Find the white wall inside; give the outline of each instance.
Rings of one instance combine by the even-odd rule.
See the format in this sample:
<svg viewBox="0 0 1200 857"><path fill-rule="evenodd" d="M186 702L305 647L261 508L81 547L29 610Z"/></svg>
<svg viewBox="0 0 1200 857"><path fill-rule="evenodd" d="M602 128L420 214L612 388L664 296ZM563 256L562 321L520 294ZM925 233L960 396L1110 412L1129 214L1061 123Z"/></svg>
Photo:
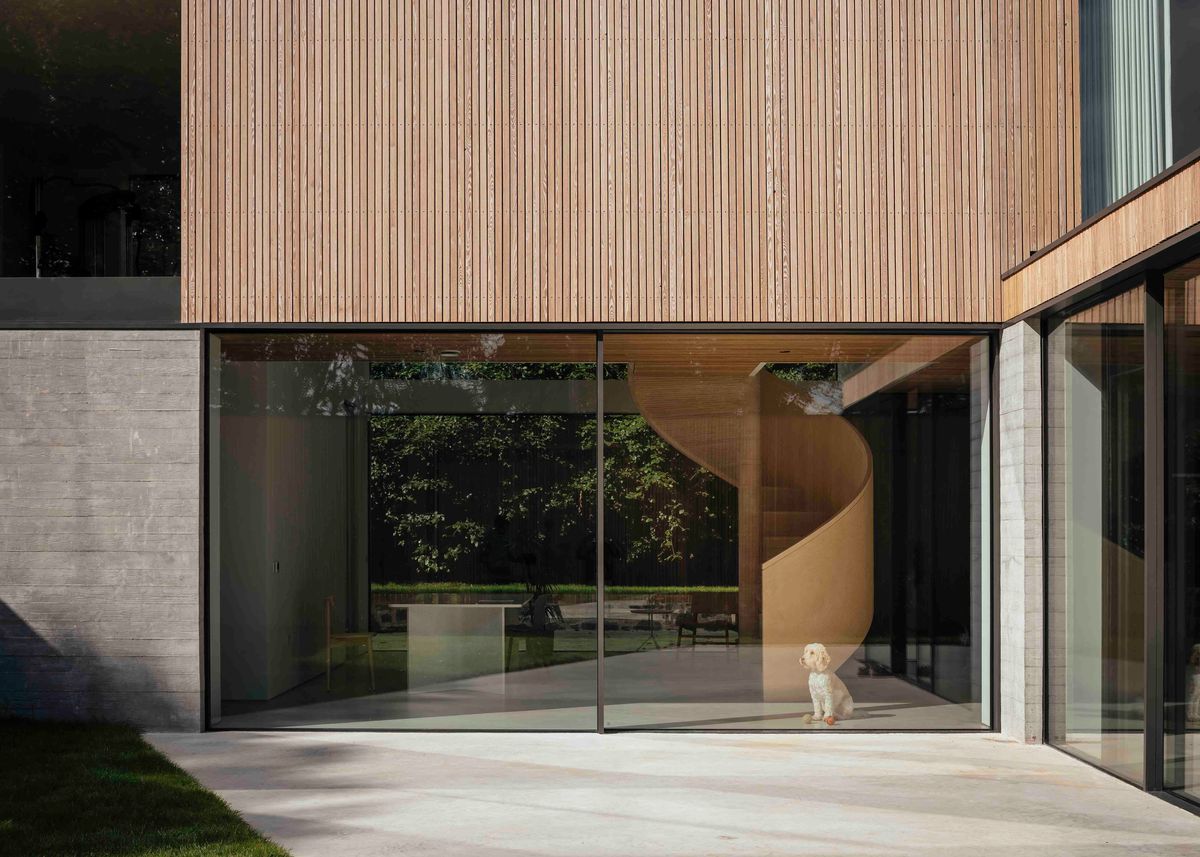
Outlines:
<svg viewBox="0 0 1200 857"><path fill-rule="evenodd" d="M320 674L324 668L324 598L335 597L334 630L347 628L347 615L356 616L356 626L366 622L366 611L356 603L366 592L365 505L355 498L365 492L366 461L361 454L363 419L347 416L340 402L313 407L312 392L328 374L329 364L319 363L226 363L222 370L219 533L219 563L213 562L212 573L220 575L221 627L221 686L224 699L268 700Z"/></svg>
<svg viewBox="0 0 1200 857"><path fill-rule="evenodd" d="M1066 727L1068 733L1096 733L1100 731L1103 678L1103 607L1102 603L1103 533L1103 493L1101 481L1103 406L1102 392L1086 374L1068 362L1065 366L1066 484L1066 630Z"/></svg>

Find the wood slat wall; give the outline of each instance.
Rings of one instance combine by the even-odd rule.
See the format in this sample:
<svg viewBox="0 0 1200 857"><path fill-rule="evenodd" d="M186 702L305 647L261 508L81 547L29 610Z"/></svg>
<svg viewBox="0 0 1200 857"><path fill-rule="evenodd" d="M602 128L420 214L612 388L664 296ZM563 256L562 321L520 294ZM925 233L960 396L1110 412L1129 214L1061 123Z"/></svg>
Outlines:
<svg viewBox="0 0 1200 857"><path fill-rule="evenodd" d="M1117 325L1141 325L1144 321L1146 297L1144 287L1140 285L1117 295L1110 299L1068 316L1065 320L1066 324L1094 325L1098 324Z"/></svg>
<svg viewBox="0 0 1200 857"><path fill-rule="evenodd" d="M1079 207L1076 5L1068 0L949 0L945 3L767 0L184 0L184 322L988 321L1000 318L999 273L1074 225Z"/></svg>
<svg viewBox="0 0 1200 857"><path fill-rule="evenodd" d="M1200 161L1196 161L1122 203L1007 277L1002 286L1005 318L1015 317L1084 284L1200 222Z"/></svg>

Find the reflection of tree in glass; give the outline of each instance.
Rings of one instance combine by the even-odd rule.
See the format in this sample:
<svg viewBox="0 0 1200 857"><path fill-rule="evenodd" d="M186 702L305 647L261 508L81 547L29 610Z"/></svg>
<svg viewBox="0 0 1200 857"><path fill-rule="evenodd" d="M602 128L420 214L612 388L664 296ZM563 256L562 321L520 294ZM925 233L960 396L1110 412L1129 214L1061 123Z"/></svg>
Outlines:
<svg viewBox="0 0 1200 857"><path fill-rule="evenodd" d="M395 538L422 574L447 576L459 572L463 562L478 561L494 580L525 580L534 590L546 584L546 574L563 581L566 568L585 581L592 573L586 557L594 557L595 419L581 415L524 414L516 415L424 415L377 417L372 419L371 494ZM729 510L714 498L719 479L671 447L638 415L606 416L606 504L622 525L621 559L685 565L693 553L688 547L719 528L716 518ZM522 380L593 380L593 364L465 362L372 363L372 378L423 381ZM494 502L484 502L479 481L460 479L455 466L471 462L479 479L495 477L499 485Z"/></svg>
<svg viewBox="0 0 1200 857"><path fill-rule="evenodd" d="M541 579L563 572L551 542L582 537L576 530L589 527L594 505L594 476L587 467L586 445L579 446L568 425L587 420L583 417L554 414L424 414L374 417L371 424L371 498L403 549L420 574L447 576L470 560L499 582L521 580L536 592L550 581ZM585 381L595 378L593 363L508 363L496 361L371 362L371 379L423 382L518 381Z"/></svg>
<svg viewBox="0 0 1200 857"><path fill-rule="evenodd" d="M371 379L406 380L593 380L595 376L595 365L590 363L512 363L464 360L449 362L371 362L370 375Z"/></svg>
<svg viewBox="0 0 1200 857"><path fill-rule="evenodd" d="M567 425L586 420L562 415L427 415L374 416L371 422L371 499L393 532L395 539L421 574L446 576L465 560L476 560L498 580L527 579L534 589L539 568L556 565L546 553L555 550L550 535L582 537L570 531L589 526L594 507L594 478L586 466L588 456L574 445Z"/></svg>
<svg viewBox="0 0 1200 857"><path fill-rule="evenodd" d="M496 580L529 580L537 588L537 567L561 576L568 566L585 562L587 551L578 542L592 538L595 489L595 420L578 416L525 414L521 415L405 415L372 418L371 496L400 544L422 574L447 576L462 562L477 557ZM718 478L671 448L638 414L606 417L606 503L624 525L623 559L685 564L690 557L689 538L716 528L723 509L715 500ZM482 497L486 486L478 480L494 478L498 482L493 506ZM461 479L461 474L472 469L477 480ZM558 549L565 556L547 557Z"/></svg>
<svg viewBox="0 0 1200 857"><path fill-rule="evenodd" d="M766 372L794 387L784 401L788 407L812 414L829 413L841 413L842 407L841 385L838 379L838 363L777 363L764 366Z"/></svg>
<svg viewBox="0 0 1200 857"><path fill-rule="evenodd" d="M42 236L42 274L60 275L85 273L80 235L69 239L54 233L58 229L69 233L84 221L98 229L119 213L128 233L127 270L115 273L174 274L179 269L180 45L179 0L4 0L0 17L0 149L4 154L5 240L5 273L32 273L34 234Z"/></svg>
<svg viewBox="0 0 1200 857"><path fill-rule="evenodd" d="M627 528L626 545L629 560L650 555L663 562L686 562L691 556L688 546L689 536L712 527L719 512L714 503L714 490L719 480L707 470L684 456L664 441L640 415L612 415L605 419L605 473L607 506L625 519Z"/></svg>
<svg viewBox="0 0 1200 857"><path fill-rule="evenodd" d="M783 380L792 381L838 381L837 363L798 363L794 364L774 363L763 367L769 372Z"/></svg>

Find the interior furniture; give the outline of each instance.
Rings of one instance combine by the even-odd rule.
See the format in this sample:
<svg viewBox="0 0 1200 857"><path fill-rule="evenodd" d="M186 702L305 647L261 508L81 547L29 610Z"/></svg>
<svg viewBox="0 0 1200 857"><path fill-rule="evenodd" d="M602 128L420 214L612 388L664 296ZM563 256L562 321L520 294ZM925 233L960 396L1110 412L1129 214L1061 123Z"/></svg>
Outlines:
<svg viewBox="0 0 1200 857"><path fill-rule="evenodd" d="M406 604L408 617L407 668L409 690L424 688L471 678L473 691L503 694L505 686L505 632L508 621L517 617L520 607L512 604L482 603L460 604Z"/></svg>
<svg viewBox="0 0 1200 857"><path fill-rule="evenodd" d="M369 669L371 690L375 691L375 679L373 663L373 657L372 638L370 633L356 632L332 632L332 618L335 601L334 596L330 595L324 598L326 649L326 688L327 692L331 690L332 651L335 646L342 646L348 648L361 645L366 648Z"/></svg>
<svg viewBox="0 0 1200 857"><path fill-rule="evenodd" d="M736 618L726 614L701 614L684 612L676 615L676 625L678 630L677 641L677 646L681 646L685 632L690 633L693 647L698 641L698 631L702 630L712 632L723 633L723 642L727 645L731 643L730 633L737 631ZM735 638L731 641L735 644L739 641Z"/></svg>
<svg viewBox="0 0 1200 857"><path fill-rule="evenodd" d="M634 605L629 608L632 614L647 616L646 623L648 630L648 636L635 651L639 653L651 644L657 649L661 649L656 633L658 626L654 618L656 614L661 615L665 618L668 610L662 605L653 600L643 605Z"/></svg>

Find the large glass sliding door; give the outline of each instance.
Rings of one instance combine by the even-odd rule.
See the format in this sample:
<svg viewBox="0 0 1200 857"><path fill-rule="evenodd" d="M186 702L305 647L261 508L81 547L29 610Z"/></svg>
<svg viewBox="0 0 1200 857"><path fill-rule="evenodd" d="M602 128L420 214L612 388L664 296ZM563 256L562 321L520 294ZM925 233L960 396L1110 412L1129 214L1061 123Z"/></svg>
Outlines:
<svg viewBox="0 0 1200 857"><path fill-rule="evenodd" d="M210 661L216 725L231 728L593 729L596 719L595 475L596 437L595 337L588 335L502 335L498 334L253 336L232 334L213 339L210 380L210 605L215 621Z"/></svg>
<svg viewBox="0 0 1200 857"><path fill-rule="evenodd" d="M1049 741L1134 781L1142 781L1145 719L1144 609L1145 567L1144 472L1144 292L1140 287L1060 320L1048 339L1048 429L1047 470L1049 509L1048 627Z"/></svg>
<svg viewBox="0 0 1200 857"><path fill-rule="evenodd" d="M789 729L972 729L990 724L990 502L989 341L976 336L818 335L696 335L657 333L605 336L605 725L612 728ZM814 667L839 688L830 720L816 719L809 680Z"/></svg>
<svg viewBox="0 0 1200 857"><path fill-rule="evenodd" d="M992 725L991 342L982 336L607 334L601 384L596 335L496 333L226 334L210 338L209 489L210 720L220 728L475 729L983 729ZM809 678L814 669L837 693L814 704Z"/></svg>

